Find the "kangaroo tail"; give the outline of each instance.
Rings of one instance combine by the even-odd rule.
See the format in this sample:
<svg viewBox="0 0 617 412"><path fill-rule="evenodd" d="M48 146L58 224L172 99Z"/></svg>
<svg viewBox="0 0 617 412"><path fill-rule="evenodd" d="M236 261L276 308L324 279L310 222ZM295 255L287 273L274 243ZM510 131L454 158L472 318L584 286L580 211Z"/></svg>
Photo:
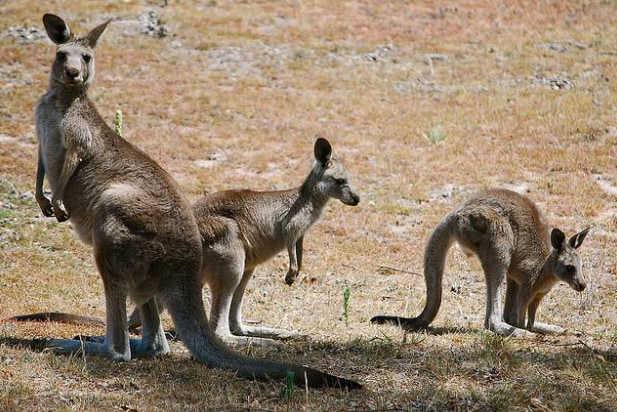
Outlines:
<svg viewBox="0 0 617 412"><path fill-rule="evenodd" d="M201 296L201 286L190 282L174 282L174 285L164 291L161 295L183 342L196 359L210 367L234 370L241 376L253 379L275 379L284 378L293 373L294 383L299 386L322 387L331 387L351 389L361 389L361 385L354 381L342 378L299 365L277 362L245 356L227 347L215 334L209 327L207 317Z"/></svg>
<svg viewBox="0 0 617 412"><path fill-rule="evenodd" d="M93 317L72 314L59 312L41 312L39 313L15 316L7 319L9 321L16 321L23 322L27 321L42 322L54 322L70 324L100 326L105 326L105 322L103 320Z"/></svg>
<svg viewBox="0 0 617 412"><path fill-rule="evenodd" d="M442 281L446 257L449 249L453 242L453 232L452 228L455 218L453 214L449 214L440 222L431 234L429 241L425 250L424 269L424 273L427 290L427 295L425 307L419 316L414 318L409 318L394 316L376 316L371 319L371 323L382 324L391 324L398 325L404 329L409 330L417 329L426 327L433 321L437 314L440 307L442 294Z"/></svg>

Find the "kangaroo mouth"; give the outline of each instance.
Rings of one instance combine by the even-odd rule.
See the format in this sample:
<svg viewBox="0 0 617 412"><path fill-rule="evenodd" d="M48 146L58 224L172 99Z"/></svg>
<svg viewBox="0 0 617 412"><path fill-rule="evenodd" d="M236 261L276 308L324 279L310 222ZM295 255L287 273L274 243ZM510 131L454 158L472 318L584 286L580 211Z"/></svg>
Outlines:
<svg viewBox="0 0 617 412"><path fill-rule="evenodd" d="M64 83L69 86L82 86L83 84L83 80L80 78L69 78L65 77L64 79Z"/></svg>

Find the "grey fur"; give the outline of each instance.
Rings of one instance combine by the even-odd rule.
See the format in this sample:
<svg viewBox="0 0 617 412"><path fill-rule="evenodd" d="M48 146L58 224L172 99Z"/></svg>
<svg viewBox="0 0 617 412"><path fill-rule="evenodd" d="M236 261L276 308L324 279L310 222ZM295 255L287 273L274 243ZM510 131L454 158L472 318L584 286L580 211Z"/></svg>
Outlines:
<svg viewBox="0 0 617 412"><path fill-rule="evenodd" d="M527 330L545 333L562 333L564 329L551 325L536 323L535 318L538 307L542 299L559 280L564 281L577 291L583 291L586 285L583 275L581 259L573 246L579 247L590 229L585 230L575 235L566 243L564 233L557 229L551 230L543 215L534 203L526 197L508 190L496 189L478 193L460 205L440 222L432 234L426 248L424 270L427 287L427 296L425 308L417 318L407 318L391 316L376 316L371 321L375 323L395 323L407 329L427 327L435 318L441 303L442 281L446 255L453 242L458 242L465 253L477 255L483 267L487 288L487 297L485 319L485 328L503 335L525 336L525 319L527 315ZM504 281L507 280L505 311L501 304L501 293Z"/></svg>
<svg viewBox="0 0 617 412"><path fill-rule="evenodd" d="M97 27L83 38L75 38L64 21L57 16L45 15L43 21L50 37L58 46L48 89L36 106L36 128L39 141L39 156L36 197L45 216L53 215L61 221L69 218L83 242L93 246L95 260L104 284L106 303L106 333L102 343L62 339L49 339L46 345L59 354L80 351L101 354L117 361L129 361L133 355L161 356L169 354L169 347L162 328L154 295L159 296L167 307L184 342L195 358L209 366L233 369L243 376L281 378L293 371L296 384L303 385L306 378L310 386L361 387L356 383L301 366L245 357L227 348L210 329L201 296L202 245L199 230L191 209L175 181L157 164L144 153L123 139L107 126L86 94L94 74L94 60L93 49L109 22ZM141 308L142 339L129 339L126 311L127 296ZM54 195L51 202L43 196L43 180L46 175Z"/></svg>
<svg viewBox="0 0 617 412"><path fill-rule="evenodd" d="M302 266L302 246L305 233L320 218L329 199L333 198L353 207L359 203L359 197L350 186L349 174L341 162L332 157L332 147L326 139L318 138L314 144L315 163L310 173L301 186L290 190L262 192L247 190L232 190L215 193L199 199L193 207L203 241L204 260L202 270L203 280L209 285L212 297L211 312L211 326L221 338L230 343L273 343L270 339L253 339L258 338L284 338L299 337L297 333L280 329L245 326L242 321L241 310L245 289L256 267L286 248L289 256L289 269L285 279L288 285L293 284ZM136 327L139 322L138 312L134 311L128 324Z"/></svg>

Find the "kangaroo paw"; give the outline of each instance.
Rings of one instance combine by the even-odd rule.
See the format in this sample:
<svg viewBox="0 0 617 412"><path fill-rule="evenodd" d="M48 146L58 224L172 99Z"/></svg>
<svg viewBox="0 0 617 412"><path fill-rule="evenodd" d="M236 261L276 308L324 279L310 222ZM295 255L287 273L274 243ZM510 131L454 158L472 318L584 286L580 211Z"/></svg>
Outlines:
<svg viewBox="0 0 617 412"><path fill-rule="evenodd" d="M70 218L70 216L69 212L65 211L59 204L53 206L53 213L59 223L66 221Z"/></svg>
<svg viewBox="0 0 617 412"><path fill-rule="evenodd" d="M45 200L40 201L39 204L40 207L42 212L45 217L54 217L54 213L52 205L50 201L46 198L43 199Z"/></svg>

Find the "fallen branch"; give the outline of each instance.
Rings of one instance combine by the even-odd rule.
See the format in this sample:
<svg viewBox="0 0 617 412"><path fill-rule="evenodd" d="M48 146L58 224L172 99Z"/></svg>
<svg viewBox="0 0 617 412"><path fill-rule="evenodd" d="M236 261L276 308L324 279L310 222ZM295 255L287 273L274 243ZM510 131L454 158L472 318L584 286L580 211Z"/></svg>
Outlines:
<svg viewBox="0 0 617 412"><path fill-rule="evenodd" d="M410 274L417 276L423 276L423 274L416 272L390 266L386 265L378 265L378 268L383 269L385 269L400 272Z"/></svg>

